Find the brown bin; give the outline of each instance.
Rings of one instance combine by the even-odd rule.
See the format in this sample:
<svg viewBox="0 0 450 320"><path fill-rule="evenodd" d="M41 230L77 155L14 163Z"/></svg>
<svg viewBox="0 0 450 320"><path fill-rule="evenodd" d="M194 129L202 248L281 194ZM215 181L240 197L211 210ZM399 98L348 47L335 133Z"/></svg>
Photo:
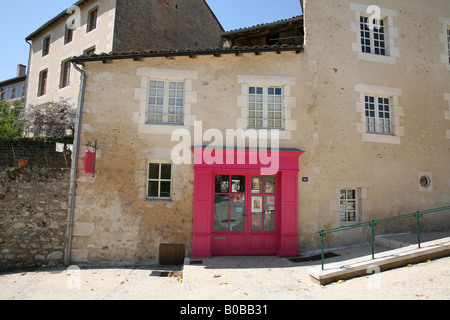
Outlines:
<svg viewBox="0 0 450 320"><path fill-rule="evenodd" d="M159 260L159 264L162 265L182 265L184 264L185 252L185 245L183 244L160 244Z"/></svg>

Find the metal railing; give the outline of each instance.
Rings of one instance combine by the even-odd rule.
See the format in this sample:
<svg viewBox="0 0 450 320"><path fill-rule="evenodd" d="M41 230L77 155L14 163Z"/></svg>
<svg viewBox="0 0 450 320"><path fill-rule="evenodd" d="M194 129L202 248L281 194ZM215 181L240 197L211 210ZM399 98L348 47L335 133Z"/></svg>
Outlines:
<svg viewBox="0 0 450 320"><path fill-rule="evenodd" d="M409 218L413 217L417 220L417 225L418 247L421 248L420 231L420 220L424 215L432 213L445 211L450 210L450 206L446 206L438 208L422 211L418 211L413 213L405 214L393 217L385 218L377 220L372 219L371 221L361 223L347 226L329 229L323 229L315 233L321 237L322 255L321 253L322 265L322 270L324 270L324 240L327 235L333 233L364 227L370 227L372 234L371 240L372 252L372 259L375 259L375 252L374 248L375 240L375 229L378 224L387 222Z"/></svg>

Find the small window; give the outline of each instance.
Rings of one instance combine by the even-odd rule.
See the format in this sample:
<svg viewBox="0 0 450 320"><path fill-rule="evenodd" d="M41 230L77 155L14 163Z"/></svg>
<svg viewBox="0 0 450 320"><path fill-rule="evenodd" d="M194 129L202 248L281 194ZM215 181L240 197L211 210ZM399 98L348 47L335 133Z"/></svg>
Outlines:
<svg viewBox="0 0 450 320"><path fill-rule="evenodd" d="M46 94L47 81L48 71L46 68L45 70L41 71L39 75L38 94L38 96L42 96Z"/></svg>
<svg viewBox="0 0 450 320"><path fill-rule="evenodd" d="M171 170L172 172L171 164L167 163L150 163L148 173L148 198L170 200L171 196Z"/></svg>
<svg viewBox="0 0 450 320"><path fill-rule="evenodd" d="M340 215L341 225L352 224L356 223L358 218L357 215L358 209L357 190L353 189L340 189Z"/></svg>
<svg viewBox="0 0 450 320"><path fill-rule="evenodd" d="M11 99L15 99L16 97L16 88L17 87L13 86L11 92Z"/></svg>
<svg viewBox="0 0 450 320"><path fill-rule="evenodd" d="M88 56L91 55L95 53L96 47L94 46L89 48L85 50L84 49L83 55L84 55Z"/></svg>
<svg viewBox="0 0 450 320"><path fill-rule="evenodd" d="M45 56L49 54L50 44L50 35L48 36L43 39L43 43L42 56Z"/></svg>
<svg viewBox="0 0 450 320"><path fill-rule="evenodd" d="M450 65L450 29L448 29L447 31L447 35L448 49L449 63Z"/></svg>
<svg viewBox="0 0 450 320"><path fill-rule="evenodd" d="M98 8L95 8L88 12L87 28L87 32L89 32L95 29L96 29L97 24Z"/></svg>
<svg viewBox="0 0 450 320"><path fill-rule="evenodd" d="M184 82L179 81L161 80L151 80L149 88L149 100L147 118L147 123L184 124Z"/></svg>
<svg viewBox="0 0 450 320"><path fill-rule="evenodd" d="M420 186L423 188L429 188L431 185L431 181L430 177L426 176L422 176L420 179Z"/></svg>
<svg viewBox="0 0 450 320"><path fill-rule="evenodd" d="M248 128L266 128L279 129L284 128L283 101L283 89L280 87L268 87L250 86L249 89L248 122Z"/></svg>
<svg viewBox="0 0 450 320"><path fill-rule="evenodd" d="M67 24L65 27L65 29L64 44L68 44L68 43L72 42L73 38L73 29L69 28Z"/></svg>
<svg viewBox="0 0 450 320"><path fill-rule="evenodd" d="M369 96L365 96L365 105L366 127L366 132L369 133L392 134L392 126L390 104L390 98L385 97Z"/></svg>
<svg viewBox="0 0 450 320"><path fill-rule="evenodd" d="M370 24L370 18L362 16L360 18L361 45L362 52L372 54L386 56L386 47L385 30L384 21L382 20L373 19L373 25Z"/></svg>
<svg viewBox="0 0 450 320"><path fill-rule="evenodd" d="M3 88L1 92L1 95L2 99L0 100L10 100L11 98L11 88L12 87L8 86L4 88Z"/></svg>

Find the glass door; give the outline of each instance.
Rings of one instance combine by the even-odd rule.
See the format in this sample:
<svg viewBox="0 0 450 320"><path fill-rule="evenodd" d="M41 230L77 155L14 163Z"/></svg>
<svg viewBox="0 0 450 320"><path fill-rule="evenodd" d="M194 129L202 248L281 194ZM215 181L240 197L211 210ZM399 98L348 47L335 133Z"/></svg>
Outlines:
<svg viewBox="0 0 450 320"><path fill-rule="evenodd" d="M214 211L214 231L228 231L232 232L245 231L246 217L247 219L246 208L246 175L215 175L215 188Z"/></svg>
<svg viewBox="0 0 450 320"><path fill-rule="evenodd" d="M275 185L275 176L252 176L251 185L251 231L275 231L275 206L276 202Z"/></svg>
<svg viewBox="0 0 450 320"><path fill-rule="evenodd" d="M276 221L277 204L276 181L275 176L264 176L248 173L243 175L223 174L215 174L214 179L214 192L213 235L212 240L213 254L233 255L244 254L272 254L277 252Z"/></svg>

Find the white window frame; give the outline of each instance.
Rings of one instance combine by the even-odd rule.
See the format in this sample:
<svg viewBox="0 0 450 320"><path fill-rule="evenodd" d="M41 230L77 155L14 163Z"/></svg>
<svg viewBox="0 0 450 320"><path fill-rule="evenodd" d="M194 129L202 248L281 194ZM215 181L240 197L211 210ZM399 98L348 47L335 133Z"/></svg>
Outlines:
<svg viewBox="0 0 450 320"><path fill-rule="evenodd" d="M393 125L391 101L391 97L369 94L365 95L365 106L366 128L366 133L371 134L376 134L393 135ZM372 104L374 108L373 111L369 108ZM374 101L369 101L372 97ZM380 103L380 99L382 100ZM380 113L382 114L380 117ZM386 119L386 115L388 116Z"/></svg>
<svg viewBox="0 0 450 320"><path fill-rule="evenodd" d="M186 85L184 79L163 79L151 78L149 81L149 89L148 106L146 118L146 124L182 125L184 125L185 97L185 91ZM158 88L159 84L163 84L165 88ZM170 88L171 84L176 84L176 88ZM178 105L178 100L182 100L182 106ZM179 91L182 91L182 97L178 96ZM157 87L153 88L152 86L156 81ZM177 109L181 109L182 113L177 113ZM171 100L174 100L175 105L171 105ZM174 108L175 113L171 113L171 108ZM182 90L178 89L180 84L182 84ZM159 108L163 112L156 112ZM162 99L162 104L157 101ZM159 122L156 117L161 117ZM171 96L171 92L175 94L175 96ZM180 117L182 121L176 121ZM163 93L162 97L157 95ZM153 115L154 119L150 119ZM152 92L156 91L155 94Z"/></svg>
<svg viewBox="0 0 450 320"><path fill-rule="evenodd" d="M197 115L192 112L194 110L193 105L197 105L198 96L197 91L193 91L193 84L198 78L198 71L193 70L169 69L146 67L137 67L136 76L140 78L140 86L135 88L134 99L139 102L139 109L133 112L133 121L138 127L138 132L141 134L149 134L168 135L172 136L175 124L162 123L157 125L149 124L147 122L147 117L149 101L149 83L150 79L170 79L183 80L185 84L184 101L184 125L176 125L180 128L183 128L189 130L194 127L194 124L197 119Z"/></svg>
<svg viewBox="0 0 450 320"><path fill-rule="evenodd" d="M361 17L370 17L372 13L368 13L369 5L354 3L350 3L350 8L355 14L355 19L351 23L351 30L356 36L356 41L352 43L352 51L357 53L359 61L360 60L380 63L395 64L396 60L400 56L399 52L399 48L395 46L395 40L398 36L398 29L394 25L394 19L397 15L397 11L380 7L380 14L379 16L383 22L384 28L385 55L377 54L373 54L374 44L373 42L374 38L373 34L376 29L371 30L371 53L363 52L361 38ZM374 25L376 28L376 23Z"/></svg>
<svg viewBox="0 0 450 320"><path fill-rule="evenodd" d="M158 161L154 161L152 160L147 162L147 191L146 189L147 200L171 200L172 198L173 178L172 180L173 174L173 167L171 163L172 162ZM161 182L169 182L170 184L170 196L168 197L162 197L161 194ZM171 170L171 174L170 179L162 179L161 174L162 169L162 165L169 165ZM150 189L149 191L150 182L158 182L158 196L150 196L149 193ZM150 177L150 165L154 164L152 165L158 165L159 167L159 175L157 179L151 178Z"/></svg>
<svg viewBox="0 0 450 320"><path fill-rule="evenodd" d="M384 19L378 20L373 18L373 29L370 28L369 23L370 17L365 15L361 15L360 20L361 47L361 52L371 54L379 55L383 56L387 56L387 48L385 20ZM369 44L365 43L369 40Z"/></svg>
<svg viewBox="0 0 450 320"><path fill-rule="evenodd" d="M360 95L360 100L356 102L356 112L361 114L360 121L356 125L356 131L362 135L362 141L367 142L394 144L401 144L401 139L405 134L404 126L401 126L401 119L404 115L404 108L399 105L400 98L402 95L402 88L397 88L374 86L363 84L355 84L355 91ZM389 98L390 104L389 108L391 125L391 134L379 134L375 132L367 132L366 101L366 96L374 96L378 97Z"/></svg>
<svg viewBox="0 0 450 320"><path fill-rule="evenodd" d="M341 226L346 226L353 225L359 223L360 219L360 214L359 207L360 209L359 198L359 190L356 188L341 188L339 191L339 204L340 222ZM349 220L349 214L354 214L354 220ZM353 198L348 197L353 192ZM353 203L352 207L349 205Z"/></svg>
<svg viewBox="0 0 450 320"><path fill-rule="evenodd" d="M279 86L271 86L253 85L249 84L248 121L248 129L278 129L283 130L285 126L284 123L284 100L283 87ZM281 125L276 127L275 121L279 121ZM277 89L281 91L280 95L276 94ZM258 109L258 104L260 104L263 109ZM276 106L279 106L281 110L276 110ZM277 119L277 113L279 116L281 112L281 117ZM260 88L263 93L258 93ZM257 125L259 120L262 125ZM269 93L273 89L274 94ZM271 101L271 96L273 96L273 101ZM259 117L256 115L258 114L262 115ZM251 92L253 88L255 92ZM250 123L254 120L254 124ZM277 99L278 95L280 99Z"/></svg>
<svg viewBox="0 0 450 320"><path fill-rule="evenodd" d="M297 102L296 97L291 95L293 91L291 87L296 86L296 77L273 75L237 75L237 81L241 86L241 93L237 98L237 107L240 109L241 117L236 119L236 128L239 129L245 130L249 129L249 87L253 86L281 87L283 95L283 110L284 128L279 129L279 140L290 140L293 132L297 131L297 120L292 117L293 112L297 106ZM267 130L267 128L262 128L260 129Z"/></svg>

